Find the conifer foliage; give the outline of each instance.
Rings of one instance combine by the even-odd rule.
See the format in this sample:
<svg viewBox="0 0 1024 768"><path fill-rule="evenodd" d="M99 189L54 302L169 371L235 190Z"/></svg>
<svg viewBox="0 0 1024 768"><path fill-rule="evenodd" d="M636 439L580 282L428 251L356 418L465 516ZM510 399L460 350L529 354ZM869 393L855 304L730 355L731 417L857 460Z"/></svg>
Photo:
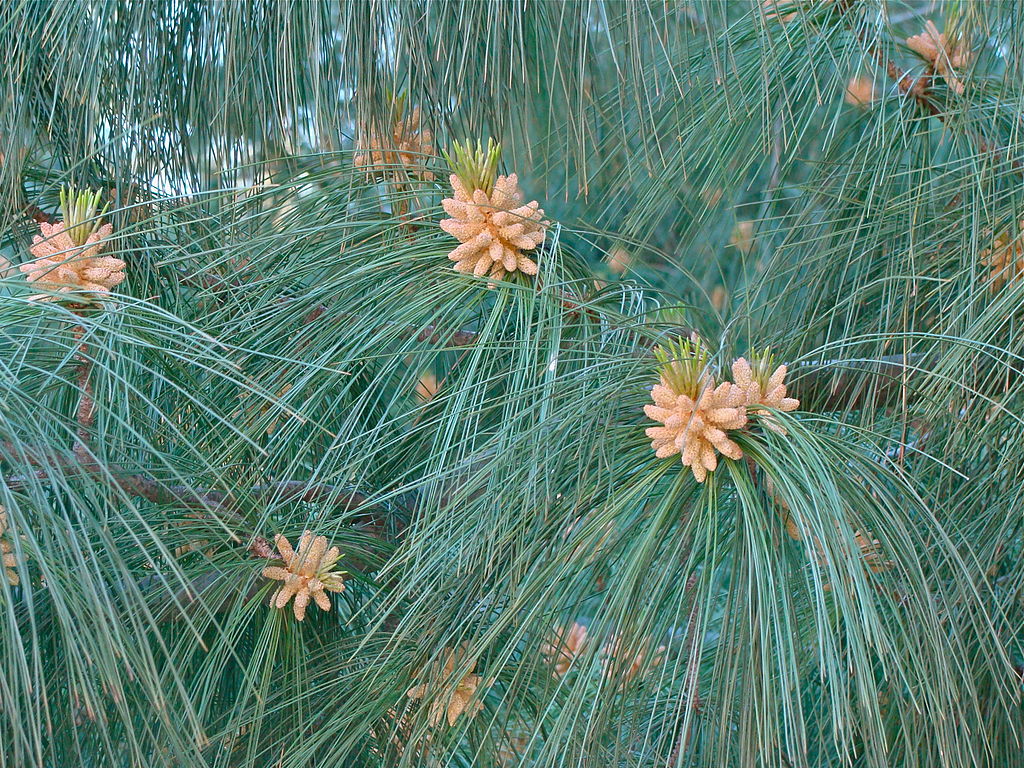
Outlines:
<svg viewBox="0 0 1024 768"><path fill-rule="evenodd" d="M1024 349L1020 245L1024 218L1024 35L1015 3L980 0L317 1L10 0L0 7L0 38L5 54L0 143L0 768L462 767L760 768L1022 766L1024 651Z"/></svg>

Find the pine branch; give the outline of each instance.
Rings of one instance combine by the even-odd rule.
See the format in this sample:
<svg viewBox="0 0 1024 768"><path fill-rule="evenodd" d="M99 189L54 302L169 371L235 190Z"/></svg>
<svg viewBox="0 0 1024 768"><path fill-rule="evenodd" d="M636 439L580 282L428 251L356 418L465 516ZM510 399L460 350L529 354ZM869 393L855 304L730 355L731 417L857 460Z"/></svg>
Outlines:
<svg viewBox="0 0 1024 768"><path fill-rule="evenodd" d="M196 489L180 485L167 485L141 474L128 472L115 465L102 465L94 461L79 461L31 450L0 440L0 452L10 460L23 460L37 466L59 466L62 471L82 471L105 482L121 492L159 504L176 505L214 516L219 522L229 521L239 530L249 530L246 522L237 509L240 496L283 501L325 502L334 508L349 511L368 506L381 506L364 493L327 484L301 481L282 481L253 486L238 494L208 489ZM234 575L216 572L199 575L175 593L172 600L157 618L161 623L181 617L180 610L202 599L227 579L236 580ZM385 519L375 514L369 514L351 524L352 529L384 541L394 541L404 528L405 520L392 515ZM248 533L247 553L253 558L274 560L277 556L270 542L264 536ZM52 477L50 470L40 468L29 475L10 476L3 479L9 489L17 491L27 488L29 479L46 480ZM165 582L162 577L154 575L141 580L136 584L143 592ZM369 570L371 564L358 557L349 557L347 563L359 570ZM217 607L206 606L215 614L228 609L232 596L227 594ZM232 541L240 544L243 539L234 531L229 531ZM249 591L249 599L258 592L262 585L256 583ZM406 513L405 502L398 502Z"/></svg>
<svg viewBox="0 0 1024 768"><path fill-rule="evenodd" d="M414 338L420 342L456 347L467 346L474 344L478 337L478 332L470 330L442 331L438 325L433 323L424 327L408 326L399 329L400 338ZM320 304L308 313L302 321L303 326L319 321L329 309L326 305ZM364 317L348 312L330 316L331 320L364 321ZM383 330L389 326L378 326L374 332Z"/></svg>
<svg viewBox="0 0 1024 768"><path fill-rule="evenodd" d="M84 473L101 480L109 486L127 495L147 500L157 504L178 505L194 511L211 514L221 519L241 525L242 517L224 505L224 495L220 493L193 489L184 486L163 484L144 475L130 472L115 464L101 464L76 452L76 458L66 457L6 441L0 441L0 453L11 463L43 467L29 474L5 478L5 483L13 490L20 490L26 487L29 477L41 480L52 479L53 473L48 467L58 467L62 474Z"/></svg>
<svg viewBox="0 0 1024 768"><path fill-rule="evenodd" d="M893 403L902 391L907 379L923 362L923 354L885 356L876 360L836 360L819 363L802 363L791 367L793 396L826 410L844 407L855 409L884 406ZM400 330L401 338L414 338L420 342L453 347L470 346L478 340L478 333L472 330L442 331L439 325L432 323L424 327L407 326ZM657 344L659 338L676 337L687 338L694 330L688 327L677 326L665 330L656 337L640 337L640 341L646 348ZM327 305L319 305L307 314L303 322L308 324L318 321L327 311ZM344 313L333 319L366 320L361 316ZM874 378L867 384L863 377L866 372Z"/></svg>
<svg viewBox="0 0 1024 768"><path fill-rule="evenodd" d="M308 481L281 481L253 486L238 493L179 485L167 485L143 474L131 472L113 464L101 464L95 460L80 461L32 449L6 441L0 441L0 452L8 461L26 463L43 468L26 475L16 475L5 478L5 483L13 490L23 490L27 485L30 477L39 480L52 479L52 471L44 467L57 466L64 473L83 472L128 495L163 505L181 506L187 509L212 515L217 519L230 522L242 530L246 527L246 521L238 510L242 498L271 499L282 501L326 502L334 508L349 511L368 506L380 506L380 502L374 502L364 493L332 485ZM379 518L371 517L369 521L382 528ZM243 540L233 532L231 537L237 542ZM405 513L404 502L399 502L398 507Z"/></svg>
<svg viewBox="0 0 1024 768"><path fill-rule="evenodd" d="M926 362L924 355L916 353L884 356L875 360L833 360L820 363L804 362L791 367L791 378L787 380L792 396L800 399L802 409L823 410L877 408L896 403L904 391L908 378L920 370ZM913 399L913 390L907 390L908 399Z"/></svg>
<svg viewBox="0 0 1024 768"><path fill-rule="evenodd" d="M882 49L878 42L868 39L864 29L851 22L849 27L869 55L895 84L900 93L911 98L930 116L938 118L941 122L946 123L948 115L939 106L933 97L932 88L936 74L934 67L929 65L922 76L916 78L900 68ZM996 163L1002 163L1006 151L980 133L970 132L969 134L978 147L979 153L991 155ZM1024 172L1024 167L1019 161L1015 160L1010 163L1018 175ZM853 5L854 0L845 0L840 10L845 13Z"/></svg>

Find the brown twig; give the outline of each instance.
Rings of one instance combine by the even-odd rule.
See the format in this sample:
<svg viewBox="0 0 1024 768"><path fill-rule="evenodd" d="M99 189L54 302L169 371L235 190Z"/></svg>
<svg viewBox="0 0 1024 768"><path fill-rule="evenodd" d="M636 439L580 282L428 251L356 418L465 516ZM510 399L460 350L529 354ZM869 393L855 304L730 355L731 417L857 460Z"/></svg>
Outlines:
<svg viewBox="0 0 1024 768"><path fill-rule="evenodd" d="M471 345L478 339L477 331L461 330L450 332L440 332L437 326L432 324L427 326L416 333L414 329L405 329L410 336L415 333L417 341L440 345L458 347Z"/></svg>
<svg viewBox="0 0 1024 768"><path fill-rule="evenodd" d="M414 338L418 341L439 345L458 347L471 345L477 341L478 335L477 331L467 330L443 331L434 323L421 328L414 326L406 326L399 329L399 335L403 338ZM324 317L327 311L327 306L322 304L309 311L303 319L302 324L307 325L314 323ZM361 316L346 312L329 317L334 320L363 320ZM376 330L388 327L380 325Z"/></svg>
<svg viewBox="0 0 1024 768"><path fill-rule="evenodd" d="M253 486L240 495L220 490L196 489L182 485L167 485L141 474L130 472L116 465L102 465L92 460L83 463L38 451L27 452L25 448L3 440L0 444L0 451L10 460L23 460L35 466L51 465L70 471L81 470L93 476L99 476L110 485L128 494L160 504L178 504L191 509L197 509L233 517L232 509L238 506L240 498L251 495L260 498L275 497L281 501L330 501L333 505L353 509L372 503L366 495L357 491L346 491L334 485L302 481L283 481ZM52 475L46 468L31 473L36 479L47 479ZM24 486L25 481L15 477L8 481Z"/></svg>
<svg viewBox="0 0 1024 768"><path fill-rule="evenodd" d="M688 707L695 712L700 712L701 704L697 681L697 676L699 669L696 663L696 656L693 652L695 643L696 623L698 605L695 596L687 622L687 635L685 653L689 656L687 674L687 682L683 693L692 691ZM686 753L691 739L692 723L690 727L681 731L671 754L668 766L674 767L678 764L680 756ZM688 579L683 589L683 594L686 595L692 592L697 582L697 575L695 571ZM685 713L683 717L684 723L686 718Z"/></svg>
<svg viewBox="0 0 1024 768"><path fill-rule="evenodd" d="M78 347L76 358L78 362L78 369L77 382L80 395L79 403L76 411L77 431L77 438L74 448L75 455L81 460L86 459L89 433L93 425L95 416L95 401L91 381L92 362L88 356L88 347L82 340L86 329L80 325L74 328L73 333L74 340Z"/></svg>
<svg viewBox="0 0 1024 768"><path fill-rule="evenodd" d="M30 477L43 480L52 478L52 470L45 467L59 467L62 472L83 472L126 494L160 504L179 505L191 510L214 515L219 522L229 521L239 532L249 529L238 509L240 498L247 496L265 499L269 497L284 501L325 501L337 508L352 510L374 504L368 496L360 492L322 483L298 481L283 481L250 487L241 494L177 485L167 485L141 474L127 472L116 465L101 465L93 460L72 459L0 441L0 455L11 461L26 463L42 468L25 475L5 477L4 482L12 491L25 490ZM160 621L175 619L179 614L174 608L195 603L232 576L217 572L202 574L178 590L166 609L160 615ZM352 528L382 540L392 540L401 532L404 521L398 519L390 532L377 514L367 514L364 520L354 522ZM246 550L252 558L271 559L278 557L271 544L265 537L248 532ZM164 580L160 577L152 576L139 581L137 587L145 590ZM358 558L349 558L348 563L365 571L371 565ZM230 604L230 596L226 596L219 606L210 607L215 614ZM229 532L234 542L241 543L244 539L233 530ZM257 583L250 591L249 598L261 588Z"/></svg>
<svg viewBox="0 0 1024 768"><path fill-rule="evenodd" d="M925 363L925 355L917 353L884 356L875 360L839 360L799 364L790 368L790 377L787 383L793 397L800 399L804 409L819 410L833 410L840 408L882 407L897 402L905 388L907 374L911 374Z"/></svg>
<svg viewBox="0 0 1024 768"><path fill-rule="evenodd" d="M439 325L432 323L422 327L409 325L396 329L400 338L414 338L420 342L427 342L433 345L452 347L470 346L478 340L479 332L467 329L451 330L442 330ZM301 324L308 325L318 321L325 316L328 308L322 304L307 312ZM580 309L589 313L594 311L566 298L561 298L562 307L572 310L571 317L578 316ZM667 334L689 336L693 329L686 327L676 326L659 335L659 339ZM363 321L365 317L352 313L345 312L329 317L334 320L350 320ZM394 326L377 326L374 331ZM650 344L657 343L654 339Z"/></svg>
<svg viewBox="0 0 1024 768"><path fill-rule="evenodd" d="M42 468L25 475L10 476L4 480L12 490L20 490L27 485L29 476L36 479L52 479L52 466L67 474L83 472L130 496L144 499L159 504L180 506L193 511L211 514L222 521L227 521L239 528L245 527L245 521L238 509L242 498L249 497L263 500L271 498L281 501L328 502L331 506L349 511L373 504L372 500L364 493L327 484L302 481L282 481L253 486L240 493L165 484L143 474L133 473L115 465L102 465L94 460L81 461L77 456L73 459L0 441L0 454L9 461L25 463ZM366 528L375 530L379 527L377 517L363 522L372 524Z"/></svg>
<svg viewBox="0 0 1024 768"><path fill-rule="evenodd" d="M72 474L80 472L101 480L110 487L118 490L129 496L145 499L154 503L178 505L194 511L210 513L218 517L237 523L241 522L241 517L224 506L222 494L193 489L184 486L166 485L143 475L129 472L116 465L102 465L89 456L83 456L77 451L74 459L0 440L0 452L9 461L43 468L34 471L27 475L12 476L4 480L11 489L18 490L26 486L28 477L44 480L53 478L53 468L59 469L61 473Z"/></svg>
<svg viewBox="0 0 1024 768"><path fill-rule="evenodd" d="M855 34L868 53L896 85L900 93L913 98L921 106L932 115L944 121L945 115L929 96L934 74L930 67L926 74L916 78L900 69L893 60L886 55L877 42L868 40L862 29L855 29Z"/></svg>

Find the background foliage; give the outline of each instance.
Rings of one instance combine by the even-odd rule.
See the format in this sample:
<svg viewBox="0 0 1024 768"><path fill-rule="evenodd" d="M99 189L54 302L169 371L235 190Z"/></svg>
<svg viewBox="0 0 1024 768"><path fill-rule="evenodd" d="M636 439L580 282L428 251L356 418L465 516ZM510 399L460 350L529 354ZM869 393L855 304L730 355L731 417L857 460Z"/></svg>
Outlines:
<svg viewBox="0 0 1024 768"><path fill-rule="evenodd" d="M996 237L1020 234L1024 41L1017 2L857 0L638 2L319 2L183 0L11 0L0 11L0 43L7 54L0 111L0 250L16 267L68 181L103 190L128 278L101 308L79 316L60 303L38 302L15 267L0 282L0 502L8 515L21 585L0 579L0 766L884 766L1015 766L1020 759L1023 601L1021 306L1024 281L987 263ZM424 154L420 174L371 177L352 164L355 138L394 124L397 94L420 109L440 148L462 138L501 138L504 162L552 219L536 279L515 276L496 285L452 272L439 202L448 192L443 160ZM741 438L747 462L726 462L701 486L674 460L656 459L643 434L657 340L684 327L698 329L722 364L766 346L786 362L803 410L781 415L788 436L756 431ZM310 527L343 549L348 588L301 623L272 608L256 537L295 536ZM458 677L476 668L482 711L438 727L408 689L427 680L438 698L451 681L435 671L448 649L460 648ZM905 45L928 19L971 44L962 93ZM540 650L554 629L579 621L591 640L563 677ZM97 400L96 422L78 437L83 369ZM856 534L874 536L891 568L867 569ZM851 97L855 77L871 97ZM786 535L787 514L803 535Z"/></svg>

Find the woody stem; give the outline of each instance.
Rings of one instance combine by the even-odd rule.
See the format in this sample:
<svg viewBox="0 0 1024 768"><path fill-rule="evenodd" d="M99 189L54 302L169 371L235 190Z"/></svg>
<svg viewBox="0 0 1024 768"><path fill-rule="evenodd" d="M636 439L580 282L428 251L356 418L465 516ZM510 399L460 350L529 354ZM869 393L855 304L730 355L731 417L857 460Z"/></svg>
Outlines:
<svg viewBox="0 0 1024 768"><path fill-rule="evenodd" d="M83 326L79 325L73 330L73 336L77 346L76 358L78 363L77 385L80 395L79 403L76 411L77 431L77 438L74 448L75 455L81 459L87 456L87 443L90 431L93 425L95 416L95 403L91 381L92 362L87 353L89 348L82 340L85 330Z"/></svg>

